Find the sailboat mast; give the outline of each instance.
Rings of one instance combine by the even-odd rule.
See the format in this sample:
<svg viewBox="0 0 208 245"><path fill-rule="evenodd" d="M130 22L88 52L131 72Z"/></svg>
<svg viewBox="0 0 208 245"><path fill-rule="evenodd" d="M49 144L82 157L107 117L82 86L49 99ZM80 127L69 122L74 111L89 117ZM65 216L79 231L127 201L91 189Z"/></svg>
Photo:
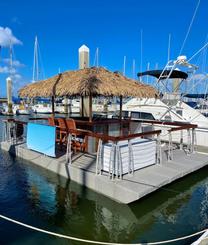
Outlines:
<svg viewBox="0 0 208 245"><path fill-rule="evenodd" d="M126 64L126 56L124 56L123 67L123 74L125 77Z"/></svg>
<svg viewBox="0 0 208 245"><path fill-rule="evenodd" d="M151 70L150 69L150 62L148 62L147 65L147 71ZM147 76L147 80L146 82L148 85L149 81L149 76Z"/></svg>
<svg viewBox="0 0 208 245"><path fill-rule="evenodd" d="M9 59L10 66L10 70L9 68L10 76L12 73L13 59L12 46L11 39L10 41L9 52L10 61Z"/></svg>
<svg viewBox="0 0 208 245"><path fill-rule="evenodd" d="M99 63L99 48L97 48L96 51L96 67L98 67Z"/></svg>
<svg viewBox="0 0 208 245"><path fill-rule="evenodd" d="M32 80L33 82L38 80L39 73L38 66L39 68L38 61L38 44L37 35L35 38L34 48L34 52L33 65L33 76Z"/></svg>
<svg viewBox="0 0 208 245"><path fill-rule="evenodd" d="M93 66L98 67L99 63L99 48L96 48L94 60Z"/></svg>
<svg viewBox="0 0 208 245"><path fill-rule="evenodd" d="M132 71L133 79L135 79L135 59L133 59Z"/></svg>
<svg viewBox="0 0 208 245"><path fill-rule="evenodd" d="M140 72L142 72L142 68L143 56L143 31L141 28L140 33ZM140 75L140 81L141 83L142 78Z"/></svg>

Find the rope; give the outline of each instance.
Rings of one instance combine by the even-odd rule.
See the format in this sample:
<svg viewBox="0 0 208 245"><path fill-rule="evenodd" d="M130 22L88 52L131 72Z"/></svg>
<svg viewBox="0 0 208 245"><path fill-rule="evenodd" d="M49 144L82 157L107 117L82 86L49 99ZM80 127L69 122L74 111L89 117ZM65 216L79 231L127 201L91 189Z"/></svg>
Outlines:
<svg viewBox="0 0 208 245"><path fill-rule="evenodd" d="M189 62L197 55L204 49L208 46L208 41L204 46L197 51L187 62Z"/></svg>
<svg viewBox="0 0 208 245"><path fill-rule="evenodd" d="M191 21L187 32L184 40L182 46L180 50L180 56L182 52L184 47L189 34L194 20L199 6L200 4L200 0L199 0L196 7L194 14Z"/></svg>
<svg viewBox="0 0 208 245"><path fill-rule="evenodd" d="M83 239L71 236L69 236L53 232L42 229L26 224L13 219L7 217L2 215L0 215L0 218L27 228L50 235L75 241L86 243L96 244L105 245L132 245L132 242L131 244L123 243L117 243L103 242L91 240ZM170 243L187 239L201 234L207 231L208 231L208 229L207 229L200 231L193 234L178 238L174 239L161 241L157 242L143 243L139 243L133 245L156 245Z"/></svg>

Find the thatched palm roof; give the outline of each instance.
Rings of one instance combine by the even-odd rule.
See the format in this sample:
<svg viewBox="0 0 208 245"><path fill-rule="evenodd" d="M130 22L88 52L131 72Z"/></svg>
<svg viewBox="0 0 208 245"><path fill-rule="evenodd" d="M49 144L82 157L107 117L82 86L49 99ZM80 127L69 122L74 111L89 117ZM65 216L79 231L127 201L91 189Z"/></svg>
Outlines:
<svg viewBox="0 0 208 245"><path fill-rule="evenodd" d="M74 71L68 71L45 80L30 84L20 89L19 93L20 97L50 97L54 95L59 96L73 96L77 95L86 96L90 95L117 96L121 96L125 97L129 96L140 97L155 97L157 94L156 90L153 87L139 83L139 82L128 78L118 73L108 71L107 69L101 68L97 68L93 67Z"/></svg>

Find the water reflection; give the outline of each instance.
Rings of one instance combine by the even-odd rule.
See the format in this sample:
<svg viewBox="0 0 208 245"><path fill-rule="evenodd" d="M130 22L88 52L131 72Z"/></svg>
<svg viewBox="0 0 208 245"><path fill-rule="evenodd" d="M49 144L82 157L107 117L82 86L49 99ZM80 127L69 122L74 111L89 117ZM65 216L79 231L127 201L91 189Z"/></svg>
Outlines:
<svg viewBox="0 0 208 245"><path fill-rule="evenodd" d="M26 176L29 187L28 192L28 197L36 213L43 214L42 218L54 226L62 233L95 240L120 242L143 241L150 241L168 239L173 238L187 234L203 228L208 225L207 218L208 205L206 201L207 196L203 194L207 189L207 180L203 170L200 172L166 188L138 202L128 205L119 204L94 192L87 189L83 191L83 187L75 183L57 176L47 171L34 167L28 167ZM199 211L199 217L195 218L197 210ZM163 233L159 232L161 228L166 232ZM187 244L181 242L180 244Z"/></svg>

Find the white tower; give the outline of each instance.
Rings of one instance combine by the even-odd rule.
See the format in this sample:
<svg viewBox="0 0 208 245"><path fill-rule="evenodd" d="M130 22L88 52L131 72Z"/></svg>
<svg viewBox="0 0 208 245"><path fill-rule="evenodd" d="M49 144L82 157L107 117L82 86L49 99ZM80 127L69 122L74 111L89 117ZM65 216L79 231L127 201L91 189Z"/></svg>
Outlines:
<svg viewBox="0 0 208 245"><path fill-rule="evenodd" d="M79 49L79 69L89 68L89 52L90 52L88 47L86 45L82 45Z"/></svg>
<svg viewBox="0 0 208 245"><path fill-rule="evenodd" d="M10 77L9 76L6 80L7 84L7 100L8 104L12 103L12 81Z"/></svg>
<svg viewBox="0 0 208 245"><path fill-rule="evenodd" d="M79 69L89 68L89 49L86 45L82 45L79 49L78 51L79 53ZM89 109L89 97L81 97L80 106L80 115L87 117L89 117L90 112Z"/></svg>
<svg viewBox="0 0 208 245"><path fill-rule="evenodd" d="M12 113L12 80L9 76L6 80L7 86L7 95L8 109L8 113Z"/></svg>

